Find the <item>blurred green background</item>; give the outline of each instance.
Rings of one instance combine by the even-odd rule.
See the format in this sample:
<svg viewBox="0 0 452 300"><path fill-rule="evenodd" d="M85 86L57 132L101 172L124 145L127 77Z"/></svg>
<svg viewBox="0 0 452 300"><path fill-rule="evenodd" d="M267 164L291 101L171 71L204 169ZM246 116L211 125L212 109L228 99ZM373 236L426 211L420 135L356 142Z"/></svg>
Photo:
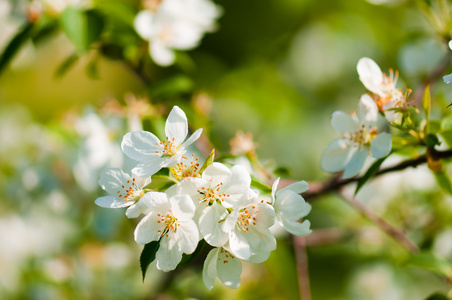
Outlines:
<svg viewBox="0 0 452 300"><path fill-rule="evenodd" d="M207 138L220 156L229 152L229 141L238 130L252 133L262 165L280 169L286 179L320 181L331 176L320 169L320 158L323 150L336 136L329 123L332 111L351 111L365 90L358 78L355 65L363 55L374 59L386 73L391 67L400 71L399 86L415 90L448 52L447 42L451 31L442 32L430 23L421 8L423 3L436 6L434 1L293 0L216 0L223 9L216 32L207 34L196 49L178 54L178 64L163 69L147 61L145 65L151 84L147 86L124 61L102 55L99 49L90 50L61 76L54 75L63 62L76 48L59 28L38 42L26 41L0 77L0 299L299 299L298 284L292 238L283 235L278 238L278 247L266 263L258 265L244 264L240 289L230 290L217 283L211 292L204 288L201 276L202 259L170 273L159 272L152 264L143 284L138 260L141 248L132 238L137 220L126 219L122 211L99 208L93 201L104 193L97 184L99 172L105 167L132 166L121 153L119 145L124 133L135 128L130 119L137 116L144 120L144 128L159 130L173 104L180 105L186 112L193 130L203 126ZM447 293L451 287L442 277L407 264L408 252L335 194L315 199L309 216L316 239L306 239L312 299L426 299L432 292ZM452 197L441 194L427 168L419 167L375 180L359 193L359 198L375 212L397 227L403 229L416 244L446 259L452 260ZM0 0L0 50L4 48L26 21L30 2ZM441 81L431 87L438 105L451 102L452 88ZM137 1L124 1L137 11L141 4ZM440 118L444 108L433 107L433 115ZM133 43L145 43L126 31ZM94 63L96 72L86 73Z"/></svg>

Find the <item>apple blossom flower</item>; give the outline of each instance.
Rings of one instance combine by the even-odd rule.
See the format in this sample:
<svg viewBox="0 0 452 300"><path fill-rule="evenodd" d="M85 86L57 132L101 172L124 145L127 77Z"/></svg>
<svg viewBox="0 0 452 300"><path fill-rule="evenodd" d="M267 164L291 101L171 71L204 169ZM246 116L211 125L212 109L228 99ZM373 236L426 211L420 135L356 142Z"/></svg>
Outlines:
<svg viewBox="0 0 452 300"><path fill-rule="evenodd" d="M223 231L229 232L228 249L232 254L240 259L247 260L252 260L253 256L268 258L268 254L276 248L276 240L269 228L274 225L275 210L271 205L263 200L259 201L258 192L253 192L255 196L242 200L227 217L222 227Z"/></svg>
<svg viewBox="0 0 452 300"><path fill-rule="evenodd" d="M100 175L99 184L109 195L97 198L94 202L99 206L109 208L119 208L131 206L137 202L144 194L143 187L150 183L150 179L147 179L139 177L132 177L128 174L117 168L109 168L102 171Z"/></svg>
<svg viewBox="0 0 452 300"><path fill-rule="evenodd" d="M238 288L240 284L240 275L242 270L241 261L224 248L220 247L211 250L208 254L204 263L203 272L203 279L204 283L209 290L212 289L217 276L228 288Z"/></svg>
<svg viewBox="0 0 452 300"><path fill-rule="evenodd" d="M138 13L135 19L134 24L136 30L141 37L149 42L149 50L151 58L159 65L164 66L168 66L174 63L175 57L173 49L184 50L188 50L196 47L203 36L205 32L213 29L214 20L218 17L220 12L216 5L206 0L163 0L158 6L155 11L144 10Z"/></svg>
<svg viewBox="0 0 452 300"><path fill-rule="evenodd" d="M179 107L174 106L169 115L166 121L165 130L166 139L161 141L152 133L145 131L136 131L127 133L123 138L121 145L123 152L130 158L139 162L137 166L131 171L138 176L148 176L154 174L162 168L176 166L178 162L182 159L187 147L197 140L201 134L202 129L197 130L184 142L188 132L188 127L186 115Z"/></svg>
<svg viewBox="0 0 452 300"><path fill-rule="evenodd" d="M246 169L241 166L234 166L230 168L220 163L214 162L205 169L200 178L186 178L177 185L178 190L177 194L188 194L197 205L196 217L201 235L210 245L218 247L224 245L228 239L228 233L222 230L222 225L229 213L228 209L232 209L240 199L247 196L251 191L250 186L251 182L251 178Z"/></svg>
<svg viewBox="0 0 452 300"><path fill-rule="evenodd" d="M411 92L411 90L407 90L404 94L401 89L396 87L398 76L398 71L394 73L391 68L389 76L382 72L380 68L371 58L363 57L358 61L357 68L360 80L367 89L373 93L377 104L380 111L385 112L387 119L392 122L400 115L389 110L395 108L406 110L408 105L407 100L407 94Z"/></svg>
<svg viewBox="0 0 452 300"><path fill-rule="evenodd" d="M305 220L301 223L297 221L307 215L311 209L311 205L304 200L300 193L304 192L308 190L308 185L306 181L302 181L294 183L284 188L277 190L280 179L279 177L273 184L272 189L272 203L275 210L275 218L282 227L293 235L302 236L308 235L311 231L309 228L311 223L307 220Z"/></svg>
<svg viewBox="0 0 452 300"><path fill-rule="evenodd" d="M392 145L391 133L382 132L382 127L379 118L378 108L369 95L363 95L360 100L359 105L359 119L354 112L350 115L340 111L335 111L332 116L331 123L333 128L342 133L342 137L336 139L327 147L323 153L321 164L323 169L329 172L333 172L344 171L343 178L347 178L352 177L359 173L367 157L369 151L371 156L378 159L387 156L390 152Z"/></svg>
<svg viewBox="0 0 452 300"><path fill-rule="evenodd" d="M195 209L193 202L188 195L176 195L169 198L165 193L157 192L148 192L143 196L142 200L148 203L151 212L140 221L135 230L135 241L140 244L146 244L155 241L160 241L160 245L156 254L157 268L163 271L169 271L175 269L177 265L180 261L183 253L189 254L193 253L197 246L199 239L199 233L196 224L193 220Z"/></svg>

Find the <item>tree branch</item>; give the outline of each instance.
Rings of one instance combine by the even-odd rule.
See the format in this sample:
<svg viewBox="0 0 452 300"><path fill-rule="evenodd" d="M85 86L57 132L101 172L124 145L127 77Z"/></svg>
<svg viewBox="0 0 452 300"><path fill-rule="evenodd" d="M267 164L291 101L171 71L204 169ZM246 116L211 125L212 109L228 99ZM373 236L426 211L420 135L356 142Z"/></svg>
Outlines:
<svg viewBox="0 0 452 300"><path fill-rule="evenodd" d="M311 300L310 284L309 279L308 266L306 248L306 242L305 237L293 236L294 247L297 264L297 271L299 284L300 300Z"/></svg>
<svg viewBox="0 0 452 300"><path fill-rule="evenodd" d="M356 177L345 179L340 179L341 175L338 175L325 182L321 183L317 182L309 182L309 190L303 193L304 199L311 201L317 197L324 194L338 190L342 187L350 183L354 182L358 182L362 177ZM396 165L390 167L384 168L379 170L374 177L376 177L386 173L403 170L410 167L416 167L426 162L427 162L427 153L414 159L404 161ZM430 155L433 157L438 159L445 158L452 158L452 149L444 151L438 151L431 148Z"/></svg>

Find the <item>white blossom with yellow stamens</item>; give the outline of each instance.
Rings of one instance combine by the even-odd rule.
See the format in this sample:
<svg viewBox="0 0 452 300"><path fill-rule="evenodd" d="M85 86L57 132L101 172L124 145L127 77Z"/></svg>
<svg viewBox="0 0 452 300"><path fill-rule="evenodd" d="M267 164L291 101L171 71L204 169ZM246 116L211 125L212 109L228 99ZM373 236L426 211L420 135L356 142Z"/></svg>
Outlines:
<svg viewBox="0 0 452 300"><path fill-rule="evenodd" d="M361 169L369 153L373 157L378 159L384 157L390 153L392 145L391 133L382 132L384 125L381 119L376 105L369 95L363 95L360 100L359 105L359 118L354 112L350 115L340 111L334 111L331 121L332 126L336 131L343 133L341 137L333 141L324 151L322 157L321 165L324 170L330 172L335 172L344 171L343 178L348 178L357 175Z"/></svg>
<svg viewBox="0 0 452 300"><path fill-rule="evenodd" d="M186 148L199 138L202 132L202 128L197 130L184 142L188 132L188 125L186 115L178 106L174 106L169 115L166 121L165 130L166 139L161 141L152 133L145 131L136 131L127 133L123 138L121 146L124 153L130 158L139 162L137 166L131 171L138 176L149 176L154 174L162 168L176 166L181 160L186 151Z"/></svg>
<svg viewBox="0 0 452 300"><path fill-rule="evenodd" d="M98 206L110 208L118 208L127 207L135 204L144 194L143 187L150 183L150 178L133 177L117 168L109 168L102 171L99 181L99 185L110 195L97 198L95 202Z"/></svg>
<svg viewBox="0 0 452 300"><path fill-rule="evenodd" d="M240 276L242 269L240 260L224 248L220 247L219 248L215 248L210 251L205 260L203 270L203 279L204 283L209 290L212 289L217 276L228 288L238 288L241 280Z"/></svg>
<svg viewBox="0 0 452 300"><path fill-rule="evenodd" d="M199 239L199 234L197 226L193 220L195 209L193 202L188 195L176 195L169 198L165 193L157 192L148 192L140 200L146 202L150 212L140 221L135 230L135 241L140 244L146 244L155 241L160 241L159 248L156 254L157 268L163 271L169 271L175 269L182 258L182 253L189 254L193 253L197 246Z"/></svg>

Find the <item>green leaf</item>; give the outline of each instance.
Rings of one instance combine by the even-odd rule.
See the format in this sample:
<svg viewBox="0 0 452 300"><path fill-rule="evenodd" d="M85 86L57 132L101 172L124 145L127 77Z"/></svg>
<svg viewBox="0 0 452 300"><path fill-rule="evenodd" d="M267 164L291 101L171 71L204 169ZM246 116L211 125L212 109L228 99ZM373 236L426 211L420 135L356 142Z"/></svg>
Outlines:
<svg viewBox="0 0 452 300"><path fill-rule="evenodd" d="M449 300L450 298L443 294L439 293L435 293L431 295L427 298L424 300Z"/></svg>
<svg viewBox="0 0 452 300"><path fill-rule="evenodd" d="M79 57L77 53L75 53L69 56L59 65L54 74L55 77L59 78L66 74L70 69L70 68L74 66L74 64L78 61Z"/></svg>
<svg viewBox="0 0 452 300"><path fill-rule="evenodd" d="M1 73L18 52L23 44L30 38L32 30L34 27L34 23L26 23L19 31L11 40L4 50L0 57L0 73Z"/></svg>
<svg viewBox="0 0 452 300"><path fill-rule="evenodd" d="M435 134L441 131L442 125L440 120L430 120L430 133Z"/></svg>
<svg viewBox="0 0 452 300"><path fill-rule="evenodd" d="M261 190L266 193L271 193L271 187L259 181L253 177L252 176L251 182L251 186L255 187L256 188Z"/></svg>
<svg viewBox="0 0 452 300"><path fill-rule="evenodd" d="M182 75L176 75L167 79L161 80L157 82L151 87L150 92L151 96L156 97L169 97L177 95L183 93L187 93L192 91L194 86L194 82L189 77Z"/></svg>
<svg viewBox="0 0 452 300"><path fill-rule="evenodd" d="M101 34L104 26L104 21L102 16L97 10L84 10L80 8L69 6L61 13L60 20L62 27L67 36L74 44L78 52L83 53L87 52L90 46L93 42L97 41Z"/></svg>
<svg viewBox="0 0 452 300"><path fill-rule="evenodd" d="M452 185L450 179L448 175L445 171L442 171L438 172L433 172L433 173L438 184L444 192L449 193L447 194L452 195Z"/></svg>
<svg viewBox="0 0 452 300"><path fill-rule="evenodd" d="M199 172L199 174L202 174L206 168L214 162L215 156L215 149L212 149L212 150L209 156L204 163Z"/></svg>
<svg viewBox="0 0 452 300"><path fill-rule="evenodd" d="M446 144L450 147L452 147L452 130L445 130L447 131L443 131L439 133L443 139Z"/></svg>
<svg viewBox="0 0 452 300"><path fill-rule="evenodd" d="M146 272L149 265L151 263L155 260L155 256L157 251L158 251L160 244L160 240L158 241L153 241L145 245L142 252L140 256L140 266L141 268L143 281L144 281Z"/></svg>
<svg viewBox="0 0 452 300"><path fill-rule="evenodd" d="M429 270L437 274L447 277L451 274L452 268L452 264L448 261L444 259L440 258L431 252L423 252L414 255L406 262L410 265Z"/></svg>
<svg viewBox="0 0 452 300"><path fill-rule="evenodd" d="M427 133L431 132L430 131L430 118L431 100L430 89L429 85L427 85L424 91L423 104L423 108L425 115L427 124L426 122L426 124L424 132Z"/></svg>
<svg viewBox="0 0 452 300"><path fill-rule="evenodd" d="M450 115L449 115L442 119L441 124L442 130L452 130L452 114Z"/></svg>
<svg viewBox="0 0 452 300"><path fill-rule="evenodd" d="M219 162L223 162L229 160L234 159L238 157L237 155L229 154L225 154L223 155L222 155L216 158L216 161Z"/></svg>
<svg viewBox="0 0 452 300"><path fill-rule="evenodd" d="M378 171L382 164L386 159L389 155L388 156L381 158L374 162L369 168L366 172L359 180L354 194L356 195L359 191L369 179L371 179Z"/></svg>
<svg viewBox="0 0 452 300"><path fill-rule="evenodd" d="M142 189L146 189L161 190L165 190L171 186L177 183L177 181L173 178L167 175L153 175L152 177L152 181Z"/></svg>
<svg viewBox="0 0 452 300"><path fill-rule="evenodd" d="M100 78L98 69L97 64L97 60L93 58L88 63L85 70L87 75L92 79L96 79L96 80Z"/></svg>
<svg viewBox="0 0 452 300"><path fill-rule="evenodd" d="M137 12L132 4L123 1L113 0L104 0L96 2L96 8L103 13L110 17L112 17L131 26L132 26Z"/></svg>
<svg viewBox="0 0 452 300"><path fill-rule="evenodd" d="M435 146L440 144L438 137L434 134L429 134L425 137L424 141L427 147L432 148Z"/></svg>

